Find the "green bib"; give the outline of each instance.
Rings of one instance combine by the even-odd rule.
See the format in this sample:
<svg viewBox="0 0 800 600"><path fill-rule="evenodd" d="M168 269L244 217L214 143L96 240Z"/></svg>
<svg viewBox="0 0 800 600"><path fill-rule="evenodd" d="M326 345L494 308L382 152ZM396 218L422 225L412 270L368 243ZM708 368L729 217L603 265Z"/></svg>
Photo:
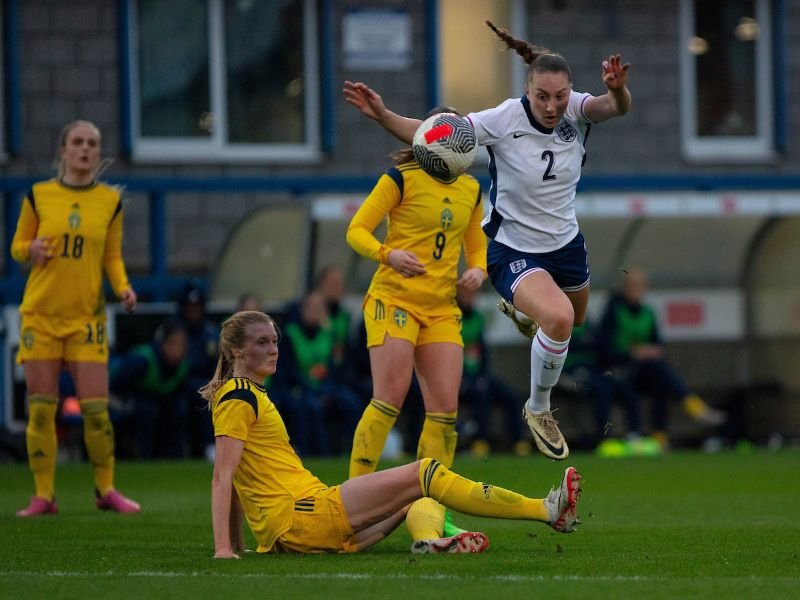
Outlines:
<svg viewBox="0 0 800 600"><path fill-rule="evenodd" d="M654 311L649 306L642 306L638 313L634 313L622 303L615 308L615 314L617 325L613 340L615 350L622 353L628 353L633 346L651 342L656 325L656 319Z"/></svg>
<svg viewBox="0 0 800 600"><path fill-rule="evenodd" d="M482 333L485 325L485 319L482 313L478 311L474 311L467 317L466 315L462 317L461 328L461 333L465 351L464 354L464 375L475 375L481 372L482 362L482 358L471 355L469 351L469 347L480 342Z"/></svg>
<svg viewBox="0 0 800 600"><path fill-rule="evenodd" d="M330 327L320 328L313 338L309 338L297 323L290 323L283 328L285 333L291 341L294 354L298 366L300 378L308 385L314 389L319 389L327 372L327 367L331 358L334 344L334 336Z"/></svg>
<svg viewBox="0 0 800 600"><path fill-rule="evenodd" d="M154 393L161 395L168 395L175 392L179 387L185 381L188 374L188 362L183 360L173 374L168 377L163 377L158 366L158 359L152 346L148 344L134 347L131 351L134 354L144 357L147 362L147 368L144 374L136 383L137 387L141 390Z"/></svg>

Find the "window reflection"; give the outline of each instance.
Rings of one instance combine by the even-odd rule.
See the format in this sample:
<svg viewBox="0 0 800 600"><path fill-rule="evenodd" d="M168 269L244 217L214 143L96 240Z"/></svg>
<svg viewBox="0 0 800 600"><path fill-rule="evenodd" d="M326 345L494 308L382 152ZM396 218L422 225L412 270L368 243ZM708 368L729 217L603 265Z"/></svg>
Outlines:
<svg viewBox="0 0 800 600"><path fill-rule="evenodd" d="M132 117L136 137L134 155L136 159L157 160L192 157L213 160L316 159L319 145L318 52L315 0L133 0L131 22L133 32L131 85L136 103Z"/></svg>
<svg viewBox="0 0 800 600"><path fill-rule="evenodd" d="M229 142L272 142L302 142L304 138L304 79L303 0L274 0L267 2L227 0L225 14L226 65Z"/></svg>
<svg viewBox="0 0 800 600"><path fill-rule="evenodd" d="M140 119L141 135L148 137L208 137L210 133L205 116L211 113L210 99L208 29L208 8L205 0L171 0L167 2L156 0L140 0L137 4L140 102Z"/></svg>
<svg viewBox="0 0 800 600"><path fill-rule="evenodd" d="M754 17L756 9L755 0L696 0L695 5L695 35L690 40L688 50L694 54L696 62L697 110L697 136L751 136L757 134L756 88L756 42L759 33L758 24Z"/></svg>

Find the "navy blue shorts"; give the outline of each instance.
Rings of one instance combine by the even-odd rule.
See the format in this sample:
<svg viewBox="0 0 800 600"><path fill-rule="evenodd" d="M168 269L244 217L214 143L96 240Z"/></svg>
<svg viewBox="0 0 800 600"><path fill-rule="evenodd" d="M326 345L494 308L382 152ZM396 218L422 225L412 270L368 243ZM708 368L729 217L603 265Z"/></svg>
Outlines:
<svg viewBox="0 0 800 600"><path fill-rule="evenodd" d="M560 249L544 253L528 253L515 250L494 240L489 240L487 255L487 268L492 284L498 293L509 302L513 302L513 294L522 279L534 271L541 270L548 272L562 291L569 292L577 291L587 286L591 280L588 262L588 254L583 235L579 232L573 240Z"/></svg>

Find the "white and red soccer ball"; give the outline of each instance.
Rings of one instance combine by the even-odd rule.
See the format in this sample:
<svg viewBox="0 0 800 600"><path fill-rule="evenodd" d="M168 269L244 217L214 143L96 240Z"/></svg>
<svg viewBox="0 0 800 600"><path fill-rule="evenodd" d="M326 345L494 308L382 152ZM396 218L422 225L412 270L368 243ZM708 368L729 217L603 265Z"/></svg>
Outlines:
<svg viewBox="0 0 800 600"><path fill-rule="evenodd" d="M452 181L471 166L476 156L478 146L474 128L468 120L455 113L439 113L431 116L421 123L414 136L412 143L412 152L417 162L424 171L433 177L446 182Z"/></svg>

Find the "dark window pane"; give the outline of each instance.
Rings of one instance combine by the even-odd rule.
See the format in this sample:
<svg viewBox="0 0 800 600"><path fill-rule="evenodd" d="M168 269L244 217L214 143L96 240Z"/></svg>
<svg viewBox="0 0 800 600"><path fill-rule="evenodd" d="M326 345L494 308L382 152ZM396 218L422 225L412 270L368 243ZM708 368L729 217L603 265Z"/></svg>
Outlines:
<svg viewBox="0 0 800 600"><path fill-rule="evenodd" d="M141 136L146 137L209 137L212 122L210 118L208 9L206 0L138 0L138 25L139 73L141 104Z"/></svg>
<svg viewBox="0 0 800 600"><path fill-rule="evenodd" d="M695 35L691 48L696 56L697 66L696 72L698 96L697 111L698 136L749 136L757 134L756 109L756 46L759 34L759 26L755 19L755 2L751 0L695 0Z"/></svg>
<svg viewBox="0 0 800 600"><path fill-rule="evenodd" d="M305 140L304 97L304 61L303 0L227 0L225 15L226 63L229 142L253 143L301 143Z"/></svg>

